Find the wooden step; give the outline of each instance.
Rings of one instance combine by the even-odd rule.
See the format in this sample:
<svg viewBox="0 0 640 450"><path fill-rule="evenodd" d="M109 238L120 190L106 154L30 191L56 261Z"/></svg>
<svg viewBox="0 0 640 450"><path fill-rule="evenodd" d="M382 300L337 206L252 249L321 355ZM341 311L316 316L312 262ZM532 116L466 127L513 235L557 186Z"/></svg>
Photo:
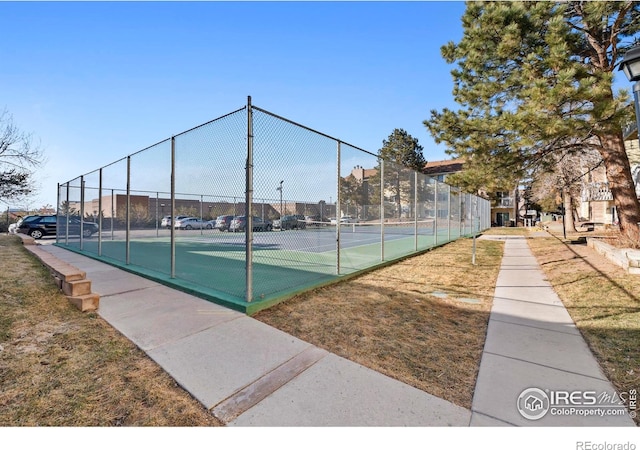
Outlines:
<svg viewBox="0 0 640 450"><path fill-rule="evenodd" d="M70 302L83 312L90 311L94 311L99 309L99 303L100 295L93 293L90 294L83 295L77 296L67 296Z"/></svg>

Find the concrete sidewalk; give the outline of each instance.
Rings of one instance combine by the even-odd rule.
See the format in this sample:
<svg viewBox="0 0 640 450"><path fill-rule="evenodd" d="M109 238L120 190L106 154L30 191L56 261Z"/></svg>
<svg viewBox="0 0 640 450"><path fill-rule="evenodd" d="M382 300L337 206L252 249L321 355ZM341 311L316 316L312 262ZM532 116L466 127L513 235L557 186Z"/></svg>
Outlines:
<svg viewBox="0 0 640 450"><path fill-rule="evenodd" d="M100 262L52 245L39 247L87 273L94 292L101 294L99 315L143 350L220 420L231 426L430 426L560 425L567 426L634 425L629 417L546 417L534 421L524 418L516 408L517 397L527 388L608 390L613 391L561 303L543 276L524 239L508 237L492 310L484 352L471 411L453 404L325 351L242 314L175 290Z"/></svg>
<svg viewBox="0 0 640 450"><path fill-rule="evenodd" d="M470 411L316 347L245 315L167 287L100 262L52 245L38 246L85 272L92 283L92 291L100 294L99 315L137 345L218 418L228 425L245 426L468 426L471 418Z"/></svg>
<svg viewBox="0 0 640 450"><path fill-rule="evenodd" d="M526 410L524 395L519 404L529 418L520 413L517 406L519 398L526 389L535 388L532 399L548 397L551 392L575 391L614 394L615 390L602 371L561 301L551 286L530 250L526 238L518 236L500 237L485 236L487 239L505 239L505 250L496 286L485 344L472 405L472 426L635 426L625 409L624 415L613 416L581 415L593 410L590 399L578 397L573 412L561 402L557 403L562 408L555 408L550 404L546 413L544 408L539 410ZM553 415L553 410L560 410L558 415ZM542 417L532 420L539 413ZM605 409L614 409L609 404Z"/></svg>

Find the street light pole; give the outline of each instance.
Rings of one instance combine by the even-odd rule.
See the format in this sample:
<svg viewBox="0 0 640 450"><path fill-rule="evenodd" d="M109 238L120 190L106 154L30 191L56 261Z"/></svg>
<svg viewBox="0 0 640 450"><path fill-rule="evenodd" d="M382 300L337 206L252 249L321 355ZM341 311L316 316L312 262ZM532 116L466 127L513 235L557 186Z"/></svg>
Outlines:
<svg viewBox="0 0 640 450"><path fill-rule="evenodd" d="M633 90L635 107L636 119L636 133L640 143L640 80L634 83Z"/></svg>
<svg viewBox="0 0 640 450"><path fill-rule="evenodd" d="M636 120L636 136L640 144L640 44L636 42L635 46L627 50L620 65L619 70L622 70L625 74L630 82L634 82L633 90L635 110ZM639 229L640 227L640 223L638 223Z"/></svg>
<svg viewBox="0 0 640 450"><path fill-rule="evenodd" d="M280 180L279 187L275 189L280 192L280 219L282 218L283 214L283 184L284 180L282 180L281 182Z"/></svg>
<svg viewBox="0 0 640 450"><path fill-rule="evenodd" d="M637 45L627 50L620 65L619 70L623 71L630 82L634 82L633 89L634 101L636 117L636 125L637 127L636 132L640 142L640 45Z"/></svg>

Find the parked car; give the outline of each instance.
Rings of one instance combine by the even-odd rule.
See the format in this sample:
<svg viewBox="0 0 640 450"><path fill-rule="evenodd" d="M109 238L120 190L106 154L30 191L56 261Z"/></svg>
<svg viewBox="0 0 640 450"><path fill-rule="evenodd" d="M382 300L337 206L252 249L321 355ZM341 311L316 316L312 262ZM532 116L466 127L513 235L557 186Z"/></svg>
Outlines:
<svg viewBox="0 0 640 450"><path fill-rule="evenodd" d="M201 220L203 219L192 217L185 218L176 220L174 227L176 229L192 230L193 229L212 229L213 225L211 223Z"/></svg>
<svg viewBox="0 0 640 450"><path fill-rule="evenodd" d="M219 230L222 231L229 231L230 224L234 217L233 215L221 215L216 218L214 222L215 222L214 227L214 228Z"/></svg>
<svg viewBox="0 0 640 450"><path fill-rule="evenodd" d="M315 215L313 216L305 216L306 227L307 226L308 227L312 226L317 227L325 226L329 225L330 219L326 217L322 217L319 215Z"/></svg>
<svg viewBox="0 0 640 450"><path fill-rule="evenodd" d="M306 221L304 215L286 215L278 219L273 222L273 228L276 229L286 230L297 229L306 229Z"/></svg>
<svg viewBox="0 0 640 450"><path fill-rule="evenodd" d="M355 218L352 216L346 215L348 216L345 216L341 217L340 222L341 224L350 223L357 223L360 221L356 218Z"/></svg>
<svg viewBox="0 0 640 450"><path fill-rule="evenodd" d="M26 234L38 240L44 236L55 235L59 232L60 235L66 235L67 216L60 217L60 228L58 231L58 215L36 215L25 217L22 221L17 229L19 233ZM99 231L98 223L82 221L77 217L68 217L69 226L68 231L69 236L79 236L82 227L83 237L88 238Z"/></svg>
<svg viewBox="0 0 640 450"><path fill-rule="evenodd" d="M253 216L253 231L270 231L273 229L273 225L271 221L267 220L263 220L259 217ZM229 231L234 232L244 232L246 229L246 216L236 216L231 222L229 227Z"/></svg>
<svg viewBox="0 0 640 450"><path fill-rule="evenodd" d="M18 233L18 228L19 230L20 225L24 220L34 216L29 215L25 217L20 217L16 222L9 225L8 231L10 234L14 234Z"/></svg>
<svg viewBox="0 0 640 450"><path fill-rule="evenodd" d="M171 227L171 217L172 216L168 215L162 218L161 223L161 227L170 229ZM180 215L176 216L176 221L179 220L184 219L189 217L190 216L183 215Z"/></svg>

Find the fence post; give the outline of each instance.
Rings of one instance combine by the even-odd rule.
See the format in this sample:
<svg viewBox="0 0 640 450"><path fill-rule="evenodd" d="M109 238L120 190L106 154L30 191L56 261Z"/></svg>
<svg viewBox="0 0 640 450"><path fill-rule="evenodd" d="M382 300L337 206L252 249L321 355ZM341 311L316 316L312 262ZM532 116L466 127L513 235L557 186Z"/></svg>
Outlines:
<svg viewBox="0 0 640 450"><path fill-rule="evenodd" d="M253 198L253 123L251 97L248 95L247 104L247 149L246 172L245 212L246 223L245 236L245 253L246 275L246 301L251 302L253 298L253 274L252 255L253 233L253 210L252 206Z"/></svg>
<svg viewBox="0 0 640 450"><path fill-rule="evenodd" d="M114 208L115 196L114 189L111 189L111 224L110 228L111 234L111 239L113 242L114 238L114 225L115 213Z"/></svg>
<svg viewBox="0 0 640 450"><path fill-rule="evenodd" d="M385 260L384 248L385 244L384 235L384 221L385 217L384 202L384 159L380 159L380 211L381 233L381 261Z"/></svg>
<svg viewBox="0 0 640 450"><path fill-rule="evenodd" d="M57 229L56 234L56 243L60 243L59 235L58 231L60 227L58 226L60 222L60 199L61 195L60 190L60 185L58 182L57 187L57 193L56 214L56 225Z"/></svg>
<svg viewBox="0 0 640 450"><path fill-rule="evenodd" d="M458 237L462 237L463 216L462 205L462 192L461 188L458 188L459 200L459 233Z"/></svg>
<svg viewBox="0 0 640 450"><path fill-rule="evenodd" d="M103 223L102 218L103 214L102 213L102 194L103 174L103 170L101 167L99 170L99 181L98 204L98 256L102 256L102 227Z"/></svg>
<svg viewBox="0 0 640 450"><path fill-rule="evenodd" d="M126 209L125 218L126 222L125 229L126 253L126 265L130 265L130 171L131 157L127 155L127 170L126 193Z"/></svg>
<svg viewBox="0 0 640 450"><path fill-rule="evenodd" d="M171 163L170 198L170 218L169 222L170 230L170 278L175 278L176 261L175 260L175 229L174 225L175 217L175 136L171 136Z"/></svg>
<svg viewBox="0 0 640 450"><path fill-rule="evenodd" d="M80 178L80 250L83 250L83 238L84 212L84 194L85 186L84 177L83 174Z"/></svg>
<svg viewBox="0 0 640 450"><path fill-rule="evenodd" d="M472 252L472 265L476 265L476 233L474 225L474 216L477 215L477 198L475 195L473 198L473 205L474 207L472 212L471 213L471 226L473 235Z"/></svg>
<svg viewBox="0 0 640 450"><path fill-rule="evenodd" d="M336 209L335 213L336 219L336 274L340 276L340 219L339 215L341 198L341 177L340 173L341 157L341 150L340 141L337 141L337 186Z"/></svg>
<svg viewBox="0 0 640 450"><path fill-rule="evenodd" d="M414 170L414 229L414 251L418 251L418 172Z"/></svg>
<svg viewBox="0 0 640 450"><path fill-rule="evenodd" d="M203 217L203 195L200 195L200 221L203 222L204 222ZM203 234L204 226L202 223L200 228L201 234L202 236Z"/></svg>
<svg viewBox="0 0 640 450"><path fill-rule="evenodd" d="M447 184L448 188L448 196L447 217L447 239L449 243L451 240L451 186Z"/></svg>
<svg viewBox="0 0 640 450"><path fill-rule="evenodd" d="M434 194L434 202L435 206L434 217L434 246L437 246L438 242L438 187L438 183L439 183L437 179L434 179L435 183Z"/></svg>
<svg viewBox="0 0 640 450"><path fill-rule="evenodd" d="M66 226L65 227L65 245L68 245L69 230L69 226L70 202L69 192L70 190L70 182L67 182L67 190L66 201L65 222Z"/></svg>

